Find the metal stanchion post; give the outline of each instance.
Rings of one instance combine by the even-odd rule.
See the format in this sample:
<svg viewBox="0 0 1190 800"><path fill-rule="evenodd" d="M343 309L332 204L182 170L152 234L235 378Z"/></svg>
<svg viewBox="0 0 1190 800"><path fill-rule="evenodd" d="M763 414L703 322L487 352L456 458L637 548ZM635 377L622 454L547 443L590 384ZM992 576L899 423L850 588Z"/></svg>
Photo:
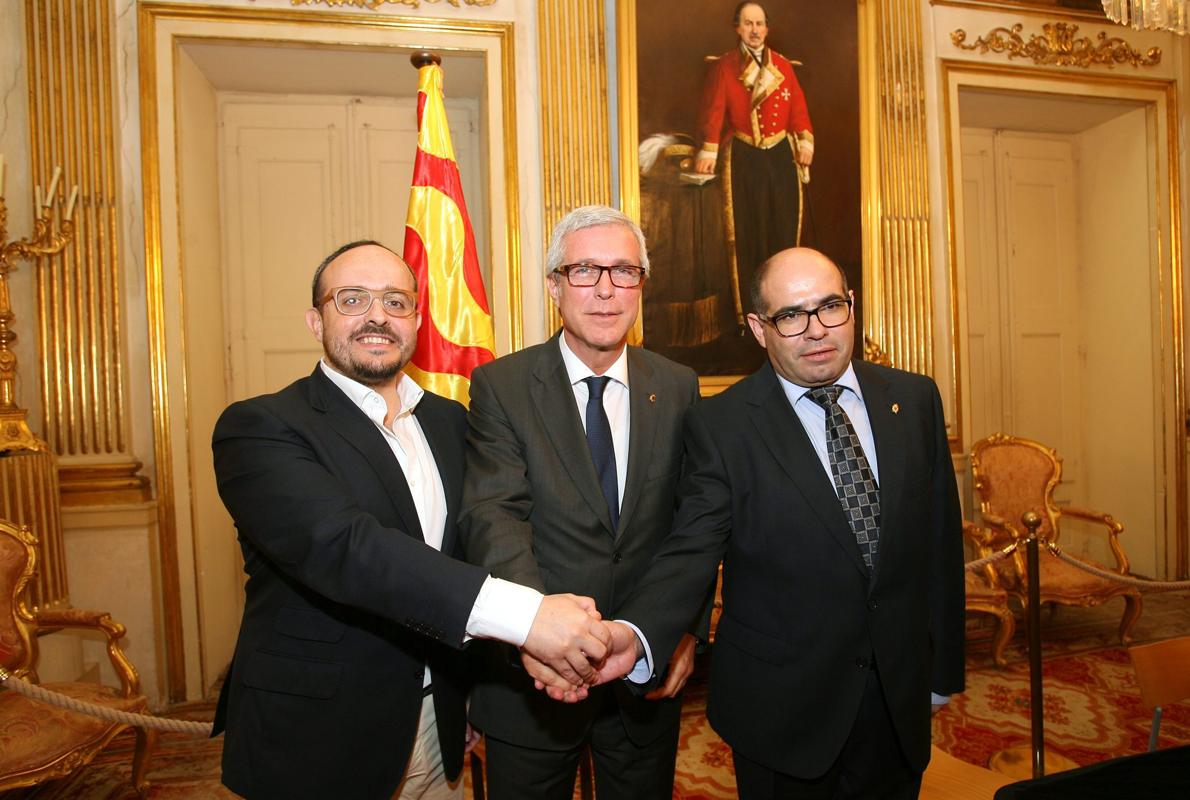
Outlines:
<svg viewBox="0 0 1190 800"><path fill-rule="evenodd" d="M1031 511L1023 514L1021 520L1029 534L1025 540L1027 563L1027 629L1030 688L1031 742L1030 748L1019 746L1007 748L994 754L989 761L989 768L1020 780L1042 777L1045 773L1044 724L1044 697L1042 687L1040 612L1040 543L1037 533L1044 519L1038 514ZM1061 771L1076 768L1077 764L1057 753L1050 753L1052 771Z"/></svg>
<svg viewBox="0 0 1190 800"><path fill-rule="evenodd" d="M1045 775L1044 730L1044 720L1041 663L1039 549L1037 533L1042 521L1037 513L1030 511L1022 515L1022 522L1028 531L1026 542L1028 609L1027 621L1030 682L1031 731L1032 747L1032 771L1034 779Z"/></svg>

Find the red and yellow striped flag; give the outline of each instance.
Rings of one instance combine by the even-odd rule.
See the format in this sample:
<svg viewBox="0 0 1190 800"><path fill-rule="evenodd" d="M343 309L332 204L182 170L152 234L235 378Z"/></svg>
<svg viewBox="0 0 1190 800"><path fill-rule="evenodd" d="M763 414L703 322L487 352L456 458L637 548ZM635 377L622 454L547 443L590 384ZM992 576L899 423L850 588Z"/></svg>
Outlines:
<svg viewBox="0 0 1190 800"><path fill-rule="evenodd" d="M442 90L442 70L436 63L414 60L419 67L418 111L418 141L406 225L404 258L416 274L422 320L415 353L406 370L425 389L468 404L470 374L475 367L494 359L495 346L492 319L482 280L473 231L465 205L460 176L451 141Z"/></svg>

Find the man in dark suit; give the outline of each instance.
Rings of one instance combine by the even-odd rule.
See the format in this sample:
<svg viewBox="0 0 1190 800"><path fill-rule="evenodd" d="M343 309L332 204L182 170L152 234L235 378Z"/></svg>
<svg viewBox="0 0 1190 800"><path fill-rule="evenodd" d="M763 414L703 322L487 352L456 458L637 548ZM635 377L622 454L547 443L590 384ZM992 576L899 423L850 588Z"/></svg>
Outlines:
<svg viewBox="0 0 1190 800"><path fill-rule="evenodd" d="M854 297L838 267L816 250L794 249L778 253L762 265L753 287L749 326L770 362L727 391L700 404L687 415L686 459L675 526L652 568L616 615L636 623L653 650L663 650L678 639L695 598L711 579L723 555L723 610L713 647L708 718L733 750L740 798L915 798L929 757L931 704L963 689L963 575L959 503L937 387L926 377L851 360L855 332ZM624 626L612 622L614 652L601 677L625 673L642 653L642 642Z"/></svg>
<svg viewBox="0 0 1190 800"><path fill-rule="evenodd" d="M245 608L234 658L224 681L215 720L215 733L225 730L223 782L248 798L391 798L462 798L460 774L466 736L461 649L466 636L491 637L522 645L577 683L593 673L586 657L601 658L607 633L588 598L554 597L488 577L486 570L452 559L464 460L465 412L460 404L422 391L402 370L413 351L419 319L415 276L398 256L374 242L353 242L332 253L316 271L306 323L325 351L312 374L281 391L233 404L220 416L212 444L220 495L237 525L247 575Z"/></svg>
<svg viewBox="0 0 1190 800"><path fill-rule="evenodd" d="M681 419L699 393L695 373L660 356L626 344L649 267L643 236L636 224L615 209L591 205L571 212L555 228L547 255L548 290L562 317L562 331L550 340L482 366L473 373L461 532L467 558L499 576L547 591L571 591L592 597L609 619L645 570L671 523L682 456ZM659 656L666 683L645 699L620 684L595 688L584 702L562 706L534 691L532 679L510 648L492 645L472 693L471 721L486 734L488 790L493 800L571 798L581 747L591 745L599 798L671 798L680 712L678 693L690 673L699 606L691 604L680 635Z"/></svg>

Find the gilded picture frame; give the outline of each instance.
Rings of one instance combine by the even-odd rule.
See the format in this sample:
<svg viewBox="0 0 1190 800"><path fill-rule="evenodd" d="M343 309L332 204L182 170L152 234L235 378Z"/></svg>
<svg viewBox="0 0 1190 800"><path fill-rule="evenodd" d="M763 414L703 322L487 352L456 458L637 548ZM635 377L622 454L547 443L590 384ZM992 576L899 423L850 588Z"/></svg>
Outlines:
<svg viewBox="0 0 1190 800"><path fill-rule="evenodd" d="M619 159L622 208L641 222L648 239L653 272L645 290L642 313L644 346L696 368L705 394L721 390L763 363L764 353L745 326L750 281L741 279L733 264L721 170L705 183L694 183L692 160L699 148L698 111L704 78L713 59L738 47L731 0L688 0L681 15L663 0L618 0L616 39L619 67ZM808 0L767 4L769 34L766 44L792 61L814 126L815 150L810 182L802 187L800 244L825 251L843 267L857 296L857 341L863 328L864 228L866 139L864 132L865 39L862 34L864 1L826 5Z"/></svg>

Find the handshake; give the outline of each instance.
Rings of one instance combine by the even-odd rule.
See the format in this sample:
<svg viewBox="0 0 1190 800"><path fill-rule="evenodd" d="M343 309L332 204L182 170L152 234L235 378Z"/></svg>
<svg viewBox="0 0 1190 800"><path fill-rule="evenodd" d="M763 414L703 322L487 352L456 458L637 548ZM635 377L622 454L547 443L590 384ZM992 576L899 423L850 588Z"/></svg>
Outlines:
<svg viewBox="0 0 1190 800"><path fill-rule="evenodd" d="M620 622L603 620L592 599L571 594L557 594L544 597L521 651L522 664L535 681L536 688L544 691L554 700L571 703L586 699L590 687L620 678L628 674L644 653L643 645L632 628Z"/></svg>

